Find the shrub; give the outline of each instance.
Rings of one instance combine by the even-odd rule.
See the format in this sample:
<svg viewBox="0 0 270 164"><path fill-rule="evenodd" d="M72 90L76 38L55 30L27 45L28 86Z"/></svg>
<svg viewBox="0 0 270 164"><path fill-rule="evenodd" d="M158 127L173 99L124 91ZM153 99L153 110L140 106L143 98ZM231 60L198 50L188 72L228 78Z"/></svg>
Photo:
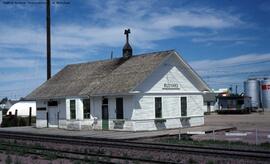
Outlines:
<svg viewBox="0 0 270 164"><path fill-rule="evenodd" d="M8 116L3 116L3 118L2 122L1 127L7 127L22 126L29 126L29 117L19 117L18 115L18 117L11 115L12 116L6 115ZM35 123L36 119L35 117L32 117L31 120L32 123Z"/></svg>

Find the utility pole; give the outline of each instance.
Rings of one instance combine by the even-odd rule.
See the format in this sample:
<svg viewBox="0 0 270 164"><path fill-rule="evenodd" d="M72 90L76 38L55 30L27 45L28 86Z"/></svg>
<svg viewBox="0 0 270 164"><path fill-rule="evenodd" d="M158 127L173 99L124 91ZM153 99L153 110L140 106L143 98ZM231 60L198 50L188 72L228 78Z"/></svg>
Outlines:
<svg viewBox="0 0 270 164"><path fill-rule="evenodd" d="M47 79L48 81L51 77L51 34L50 23L51 25L50 18L50 0L47 0L46 5L46 27L47 31L46 29L47 33Z"/></svg>

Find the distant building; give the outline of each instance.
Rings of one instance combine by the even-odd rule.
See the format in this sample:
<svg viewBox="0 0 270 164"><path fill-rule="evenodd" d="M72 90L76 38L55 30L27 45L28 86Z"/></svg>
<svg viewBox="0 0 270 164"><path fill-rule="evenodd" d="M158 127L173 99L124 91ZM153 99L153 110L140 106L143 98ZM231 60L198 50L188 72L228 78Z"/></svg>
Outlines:
<svg viewBox="0 0 270 164"><path fill-rule="evenodd" d="M1 100L0 105L0 110L1 110L3 115L6 115L7 111L11 108L12 105L18 102L18 100L10 100L7 98L5 98Z"/></svg>
<svg viewBox="0 0 270 164"><path fill-rule="evenodd" d="M7 98L3 98L0 102L0 124L2 123L2 119L5 114L6 116L7 111L11 108L11 106L17 102L19 101L14 100L10 100Z"/></svg>
<svg viewBox="0 0 270 164"><path fill-rule="evenodd" d="M31 116L36 116L36 102L34 101L20 101L12 105L8 111L7 110L7 115L15 115L17 111L17 116L28 117L30 113L29 113L31 108Z"/></svg>
<svg viewBox="0 0 270 164"><path fill-rule="evenodd" d="M219 105L217 112L220 113L238 113L249 112L251 109L251 98L247 96L235 95L231 95L223 96L221 95L217 97L218 101L218 107Z"/></svg>
<svg viewBox="0 0 270 164"><path fill-rule="evenodd" d="M204 102L204 112L207 113L214 112L219 109L218 103L219 99L216 97L221 96L225 96L230 95L230 89L226 88L222 88L215 90L213 89L209 92L205 92L204 96L203 94Z"/></svg>
<svg viewBox="0 0 270 164"><path fill-rule="evenodd" d="M211 113L209 112L213 112L217 110L217 98L216 98L218 95L218 93L211 92L207 92L203 95L204 105L204 112Z"/></svg>

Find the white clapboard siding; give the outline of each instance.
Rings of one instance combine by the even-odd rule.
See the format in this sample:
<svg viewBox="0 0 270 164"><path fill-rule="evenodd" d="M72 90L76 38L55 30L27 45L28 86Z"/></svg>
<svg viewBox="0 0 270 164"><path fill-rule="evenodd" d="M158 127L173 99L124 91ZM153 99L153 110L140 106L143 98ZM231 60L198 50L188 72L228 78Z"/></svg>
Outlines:
<svg viewBox="0 0 270 164"><path fill-rule="evenodd" d="M116 119L116 97L109 97L108 100L109 105L108 108L109 112L108 110L109 114L109 119ZM101 107L100 110L102 110Z"/></svg>
<svg viewBox="0 0 270 164"><path fill-rule="evenodd" d="M203 115L203 110L204 112L203 105L203 96L201 95L190 95L188 96L187 97L187 115L190 116L199 115Z"/></svg>
<svg viewBox="0 0 270 164"><path fill-rule="evenodd" d="M154 119L155 117L154 104L154 100L152 96L146 96L142 97L137 97L137 102L139 103L136 103L135 108L133 112L132 119L147 119L145 118L150 119Z"/></svg>
<svg viewBox="0 0 270 164"><path fill-rule="evenodd" d="M58 101L59 116L59 120L65 120L66 118L66 103L65 99L62 99Z"/></svg>
<svg viewBox="0 0 270 164"><path fill-rule="evenodd" d="M102 117L102 115L101 111L102 113L101 107L102 109L102 97L93 97L93 101L92 105L93 105L91 109L93 110L91 112L93 116L98 118L99 119L103 118Z"/></svg>
<svg viewBox="0 0 270 164"><path fill-rule="evenodd" d="M138 86L135 90L140 91L143 93L155 93L160 92L164 93L181 92L198 92L198 89L193 85L192 81L188 77L185 72L185 68L181 68L179 65L178 61L175 56L171 56L171 57L158 67L145 81ZM179 88L180 89L176 89L168 90L164 89L164 84L178 84Z"/></svg>
<svg viewBox="0 0 270 164"><path fill-rule="evenodd" d="M167 97L169 96L166 96L162 97L162 117L165 118L169 118L178 117L180 116L180 112L179 97L174 96L172 97L173 96Z"/></svg>
<svg viewBox="0 0 270 164"><path fill-rule="evenodd" d="M36 127L38 128L42 128L47 127L47 111L45 110L37 110L36 117ZM45 101L39 100L37 101L36 102L36 107L39 108L47 108L47 102Z"/></svg>
<svg viewBox="0 0 270 164"><path fill-rule="evenodd" d="M138 98L138 102L135 106L134 113L133 111L132 119L136 120L147 119L155 119L155 103L154 101L155 97L161 97L162 99L162 118L169 118L180 117L181 115L181 105L180 98L183 97L187 97L187 116L199 116L203 115L203 99L202 95L190 95L180 94L176 96L162 95L156 95L150 96L136 97Z"/></svg>
<svg viewBox="0 0 270 164"><path fill-rule="evenodd" d="M123 105L124 119L129 120L132 118L133 110L134 109L133 96L123 96Z"/></svg>
<svg viewBox="0 0 270 164"><path fill-rule="evenodd" d="M76 120L83 120L83 99L76 99Z"/></svg>

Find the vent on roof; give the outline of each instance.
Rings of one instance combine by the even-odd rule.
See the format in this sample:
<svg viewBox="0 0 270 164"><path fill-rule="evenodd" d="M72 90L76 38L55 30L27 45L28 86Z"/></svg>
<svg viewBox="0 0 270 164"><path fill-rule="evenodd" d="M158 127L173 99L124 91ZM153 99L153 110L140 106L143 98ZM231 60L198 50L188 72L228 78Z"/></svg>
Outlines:
<svg viewBox="0 0 270 164"><path fill-rule="evenodd" d="M132 48L129 43L129 37L130 29L126 29L128 30L125 30L124 34L126 35L126 43L123 48L123 58L127 59L128 58L132 56Z"/></svg>

